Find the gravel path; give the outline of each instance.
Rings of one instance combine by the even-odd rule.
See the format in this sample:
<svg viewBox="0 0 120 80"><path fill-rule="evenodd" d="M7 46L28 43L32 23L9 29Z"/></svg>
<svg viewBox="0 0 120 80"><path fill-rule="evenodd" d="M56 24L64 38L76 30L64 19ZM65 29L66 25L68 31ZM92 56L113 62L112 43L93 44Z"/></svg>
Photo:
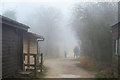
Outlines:
<svg viewBox="0 0 120 80"><path fill-rule="evenodd" d="M94 73L86 70L82 68L77 66L75 60L71 59L48 59L50 60L45 60L44 64L47 68L48 66L48 71L45 78L94 78Z"/></svg>

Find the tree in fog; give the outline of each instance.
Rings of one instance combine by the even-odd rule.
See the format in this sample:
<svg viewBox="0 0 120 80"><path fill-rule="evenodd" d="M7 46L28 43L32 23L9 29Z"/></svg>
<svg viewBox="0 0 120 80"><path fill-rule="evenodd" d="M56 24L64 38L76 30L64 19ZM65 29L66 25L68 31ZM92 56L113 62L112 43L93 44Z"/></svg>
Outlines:
<svg viewBox="0 0 120 80"><path fill-rule="evenodd" d="M111 60L112 52L112 36L110 30L110 25L116 22L117 20L117 3L108 3L102 2L100 3L79 3L76 7L75 5L73 14L74 18L72 24L73 29L76 31L76 35L81 44L80 45L81 50L81 54L92 59L107 61L109 61Z"/></svg>
<svg viewBox="0 0 120 80"><path fill-rule="evenodd" d="M14 20L16 20L16 12L9 10L7 12L6 10L3 14L3 16L10 18Z"/></svg>
<svg viewBox="0 0 120 80"><path fill-rule="evenodd" d="M41 7L38 12L37 10L34 15L31 16L35 16L28 19L31 19L32 22L28 21L29 23L27 24L32 24L30 25L35 27L31 27L34 32L38 32L39 33L45 37L44 45L40 45L43 46L44 46L44 54L48 56L57 57L59 56L59 48L57 44L58 44L59 40L59 34L60 34L59 32L60 22L62 18L61 17L61 13L58 9L50 7Z"/></svg>

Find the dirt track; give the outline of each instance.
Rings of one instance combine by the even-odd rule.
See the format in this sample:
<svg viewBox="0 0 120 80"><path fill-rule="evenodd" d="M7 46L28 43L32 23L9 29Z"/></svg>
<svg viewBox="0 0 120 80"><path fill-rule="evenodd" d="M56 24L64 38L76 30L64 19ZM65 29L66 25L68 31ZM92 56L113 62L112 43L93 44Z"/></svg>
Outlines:
<svg viewBox="0 0 120 80"><path fill-rule="evenodd" d="M82 68L77 66L75 63L76 63L75 60L71 59L49 59L51 60L46 60L44 63L44 65L48 67L48 71L45 78L94 78L94 73L92 72L90 72Z"/></svg>

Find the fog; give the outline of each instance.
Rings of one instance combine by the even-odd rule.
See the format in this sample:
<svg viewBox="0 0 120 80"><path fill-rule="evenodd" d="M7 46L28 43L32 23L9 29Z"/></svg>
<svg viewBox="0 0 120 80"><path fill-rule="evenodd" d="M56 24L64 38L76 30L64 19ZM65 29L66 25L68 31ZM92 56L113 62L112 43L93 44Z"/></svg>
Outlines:
<svg viewBox="0 0 120 80"><path fill-rule="evenodd" d="M51 53L51 54L55 53L56 54L61 54L61 56L65 55L63 53L66 51L68 54L71 53L73 54L73 50L76 45L77 47L77 41L75 36L75 32L72 29L70 24L71 24L72 7L73 7L75 3L56 2L50 3L52 2L43 2L35 3L37 2L32 3L28 2L18 2L20 3L15 2L11 3L10 2L6 3L2 3L2 14L3 14L7 11L13 11L15 12L15 16L17 21L27 25L30 27L29 31L43 36L45 37L45 41L44 42L40 42L41 48L41 52L45 54Z"/></svg>
<svg viewBox="0 0 120 80"><path fill-rule="evenodd" d="M116 2L73 2L75 1L69 2L36 2L32 1L34 2L4 2L0 4L1 9L2 9L0 13L1 14L12 19L24 24L28 25L30 27L29 32L31 32L42 36L46 39L44 41L40 41L39 44L40 53L43 53L43 57L47 58L44 63L48 68L49 70L47 76L47 78L61 78L60 76L64 77L69 76L79 78L83 77L87 78L94 77L96 76L91 72L90 74L87 70L96 71L97 74L101 74L105 77L107 76L112 77L110 76L115 77L117 73L113 73L113 67L111 64L113 64L113 56L117 56L115 55L119 53L119 42L117 38L117 27L115 30L115 36L112 30L113 30L112 26L119 21L118 17L120 13L119 12L118 3ZM42 63L43 59L41 57L41 65ZM116 37L116 40L114 40L114 37ZM83 67L87 69L83 69L83 68ZM112 54L115 53L114 55Z"/></svg>
<svg viewBox="0 0 120 80"><path fill-rule="evenodd" d="M40 50L44 55L51 56L49 55L56 57L60 56L64 56L64 54L65 50L68 54L72 54L73 56L73 49L77 46L81 49L79 53L81 54L82 52L82 55L91 56L91 54L94 56L102 56L104 55L100 54L102 52L103 54L107 52L110 53L111 53L111 47L112 49L111 42L112 41L108 42L107 39L111 39L110 27L109 26L114 23L117 22L118 18L117 20L117 3L111 2L68 2L37 2L18 2L20 3L14 2L9 3L11 2L4 3L4 1L1 5L2 9L2 14L5 15L4 13L7 11L8 11L8 13L11 18L29 26L30 27L29 31L43 36L45 37L45 41L44 42L40 42ZM104 50L100 50L104 47L108 47L108 50L102 51ZM14 16L11 16L9 12L9 11L13 11ZM105 38L107 43L106 45L102 45L101 43L105 42ZM99 48L95 47L99 44L100 44ZM102 32L103 34L100 33ZM110 58L111 54L109 57ZM87 51L86 49L87 47Z"/></svg>

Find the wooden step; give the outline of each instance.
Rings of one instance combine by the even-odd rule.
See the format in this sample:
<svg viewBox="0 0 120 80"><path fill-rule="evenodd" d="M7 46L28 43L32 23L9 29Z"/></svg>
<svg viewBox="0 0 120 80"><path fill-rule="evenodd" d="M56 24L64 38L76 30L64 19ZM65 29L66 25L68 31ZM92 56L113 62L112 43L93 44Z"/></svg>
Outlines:
<svg viewBox="0 0 120 80"><path fill-rule="evenodd" d="M29 71L24 71L20 72L20 75L24 77L30 77L28 76L32 73Z"/></svg>

